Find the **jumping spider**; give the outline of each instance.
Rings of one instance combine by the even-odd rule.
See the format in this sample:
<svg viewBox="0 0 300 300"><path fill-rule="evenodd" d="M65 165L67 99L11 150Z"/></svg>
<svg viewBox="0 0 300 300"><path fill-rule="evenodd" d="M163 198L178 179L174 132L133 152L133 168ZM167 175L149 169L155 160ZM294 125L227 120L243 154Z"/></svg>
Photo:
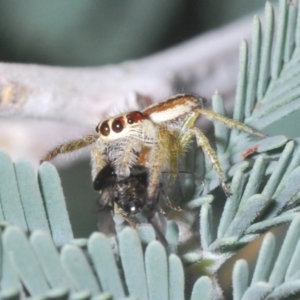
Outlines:
<svg viewBox="0 0 300 300"><path fill-rule="evenodd" d="M179 94L163 102L152 105L141 111L134 111L107 119L99 123L96 127L97 134L89 135L77 140L71 141L58 146L49 152L42 160L47 161L52 159L59 154L71 152L94 143L92 151L92 176L94 180L97 176L108 164L112 164L113 170L118 182L127 179L133 181L131 170L137 166L143 166L148 170L147 177L147 199L153 199L163 171L168 173L167 194L170 192L178 171L178 164L179 158L186 150L192 138L196 139L197 146L201 147L210 160L219 177L221 185L226 195L230 195L230 189L226 184L221 166L217 156L204 133L193 124L202 115L213 121L219 122L230 128L240 130L259 137L265 137L265 135L250 128L242 123L211 111L203 108L203 99L193 95Z"/></svg>

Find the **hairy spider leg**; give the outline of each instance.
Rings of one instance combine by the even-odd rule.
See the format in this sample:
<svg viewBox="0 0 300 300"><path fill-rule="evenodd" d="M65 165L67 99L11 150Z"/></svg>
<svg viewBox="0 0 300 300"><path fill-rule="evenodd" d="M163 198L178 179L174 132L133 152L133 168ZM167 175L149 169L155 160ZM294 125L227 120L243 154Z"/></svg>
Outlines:
<svg viewBox="0 0 300 300"><path fill-rule="evenodd" d="M185 148L192 138L195 137L196 139L197 146L202 148L204 152L209 158L211 162L219 177L223 190L228 197L230 194L230 188L226 185L225 180L224 174L220 164L219 160L208 139L202 131L196 127L192 127L197 119L202 115L213 121L216 121L232 129L237 129L245 132L262 138L266 136L266 135L251 128L244 124L240 122L226 117L209 110L206 110L201 108L194 111L186 122L183 127L181 139L181 145Z"/></svg>
<svg viewBox="0 0 300 300"><path fill-rule="evenodd" d="M67 153L72 152L85 147L96 142L96 141L99 137L99 135L87 135L87 136L62 144L56 147L46 154L44 158L40 162L47 161L48 161L54 158L59 154Z"/></svg>
<svg viewBox="0 0 300 300"><path fill-rule="evenodd" d="M102 169L104 167L105 163L104 157L101 151L96 147L94 147L91 152L92 164L91 162L92 171L92 175L93 181L97 175Z"/></svg>
<svg viewBox="0 0 300 300"><path fill-rule="evenodd" d="M216 121L232 129L236 129L240 131L243 131L252 135L253 135L257 136L261 138L265 138L266 134L257 131L246 125L245 124L235 120L216 113L213 111L208 110L204 109L199 109L195 112L199 115L198 116L202 115L206 117L212 121Z"/></svg>
<svg viewBox="0 0 300 300"><path fill-rule="evenodd" d="M150 161L154 161L150 169L149 177L148 196L150 199L153 198L157 184L161 175L163 171L168 170L168 174L167 195L171 191L172 187L177 175L178 167L178 159L182 152L181 147L179 143L178 134L176 131L171 131L164 126L160 125L158 128L158 136L157 141L149 155L153 155Z"/></svg>
<svg viewBox="0 0 300 300"><path fill-rule="evenodd" d="M141 143L137 140L135 139L131 139L133 140L128 141L127 145L124 146L123 156L121 160L120 161L118 168L119 172L118 172L119 177L128 177L129 174L125 171L129 170L128 167L129 166L136 165L137 161L136 162L137 158L133 159L136 155L133 155L135 148L139 148L141 147L136 145Z"/></svg>
<svg viewBox="0 0 300 300"><path fill-rule="evenodd" d="M196 127L192 127L194 128L191 128L183 135L182 140L183 143L187 143L194 137L196 138L196 142L197 146L202 148L204 152L209 158L212 164L218 175L223 189L226 195L229 196L230 194L230 188L226 185L225 181L224 174L221 167L220 162L215 152L211 146L208 139L202 131Z"/></svg>

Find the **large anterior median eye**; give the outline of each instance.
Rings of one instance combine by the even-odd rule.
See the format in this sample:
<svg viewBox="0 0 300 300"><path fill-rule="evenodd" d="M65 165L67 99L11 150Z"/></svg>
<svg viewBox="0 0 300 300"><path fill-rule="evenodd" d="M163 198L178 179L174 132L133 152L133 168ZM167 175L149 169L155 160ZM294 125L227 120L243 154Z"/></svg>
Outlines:
<svg viewBox="0 0 300 300"><path fill-rule="evenodd" d="M121 132L123 129L123 125L121 121L117 119L113 121L112 126L112 130L117 133Z"/></svg>
<svg viewBox="0 0 300 300"><path fill-rule="evenodd" d="M110 128L107 121L105 121L101 124L100 129L100 133L104 136L108 136L110 132Z"/></svg>

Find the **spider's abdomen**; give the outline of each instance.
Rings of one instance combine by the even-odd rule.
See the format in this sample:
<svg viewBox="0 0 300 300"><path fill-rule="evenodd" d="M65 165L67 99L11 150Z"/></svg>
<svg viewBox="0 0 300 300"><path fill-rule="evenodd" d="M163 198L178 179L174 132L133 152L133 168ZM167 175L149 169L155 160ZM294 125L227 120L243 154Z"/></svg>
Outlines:
<svg viewBox="0 0 300 300"><path fill-rule="evenodd" d="M148 107L143 112L144 115L149 116L150 120L156 123L175 122L179 119L184 120L180 122L184 122L189 115L191 113L197 109L202 108L203 104L202 98L193 95L183 94L179 94L167 100L168 101L158 103Z"/></svg>

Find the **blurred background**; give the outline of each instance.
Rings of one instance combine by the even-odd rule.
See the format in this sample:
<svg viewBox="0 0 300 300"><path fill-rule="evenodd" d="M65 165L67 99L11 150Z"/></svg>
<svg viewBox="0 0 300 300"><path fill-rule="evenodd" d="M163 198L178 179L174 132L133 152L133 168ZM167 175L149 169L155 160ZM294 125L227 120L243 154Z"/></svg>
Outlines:
<svg viewBox="0 0 300 300"><path fill-rule="evenodd" d="M8 1L0 0L0 60L6 62L33 63L64 66L96 66L109 63L116 63L145 56L181 42L214 28L218 27L259 10L263 9L265 1L261 0L192 1L194 0L136 1L105 0L99 1L61 0L44 1L32 0L24 1L14 0Z"/></svg>

